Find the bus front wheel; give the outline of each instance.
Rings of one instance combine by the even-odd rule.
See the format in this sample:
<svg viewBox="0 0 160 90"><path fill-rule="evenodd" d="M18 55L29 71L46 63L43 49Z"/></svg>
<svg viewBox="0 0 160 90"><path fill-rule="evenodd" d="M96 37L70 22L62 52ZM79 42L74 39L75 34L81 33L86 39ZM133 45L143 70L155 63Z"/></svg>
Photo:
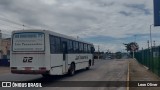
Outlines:
<svg viewBox="0 0 160 90"><path fill-rule="evenodd" d="M75 65L76 64L72 63L71 64L68 74L69 73L70 76L73 76L75 73Z"/></svg>
<svg viewBox="0 0 160 90"><path fill-rule="evenodd" d="M91 65L91 60L89 60L88 65L88 67L86 67L86 70L89 70Z"/></svg>

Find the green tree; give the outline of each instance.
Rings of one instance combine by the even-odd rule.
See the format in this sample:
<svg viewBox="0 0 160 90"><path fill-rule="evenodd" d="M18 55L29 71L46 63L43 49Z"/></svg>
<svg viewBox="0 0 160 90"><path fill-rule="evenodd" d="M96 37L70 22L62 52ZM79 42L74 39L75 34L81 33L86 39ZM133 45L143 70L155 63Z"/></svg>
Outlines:
<svg viewBox="0 0 160 90"><path fill-rule="evenodd" d="M115 54L117 59L121 59L122 57L122 53L120 52L116 52Z"/></svg>
<svg viewBox="0 0 160 90"><path fill-rule="evenodd" d="M134 52L137 51L138 51L139 47L139 45L135 42L130 42L132 43L124 44L128 53L129 50L129 52L133 52L134 50Z"/></svg>

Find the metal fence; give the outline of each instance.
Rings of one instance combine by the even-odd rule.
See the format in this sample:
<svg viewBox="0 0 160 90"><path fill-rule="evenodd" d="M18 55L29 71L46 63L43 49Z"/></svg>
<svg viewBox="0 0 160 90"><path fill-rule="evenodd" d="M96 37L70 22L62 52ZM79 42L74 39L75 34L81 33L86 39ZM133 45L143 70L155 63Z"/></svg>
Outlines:
<svg viewBox="0 0 160 90"><path fill-rule="evenodd" d="M149 49L141 50L135 53L135 57L140 63L149 68L150 71L151 69L151 71L159 76L160 76L160 46L156 47L151 48L153 49Z"/></svg>

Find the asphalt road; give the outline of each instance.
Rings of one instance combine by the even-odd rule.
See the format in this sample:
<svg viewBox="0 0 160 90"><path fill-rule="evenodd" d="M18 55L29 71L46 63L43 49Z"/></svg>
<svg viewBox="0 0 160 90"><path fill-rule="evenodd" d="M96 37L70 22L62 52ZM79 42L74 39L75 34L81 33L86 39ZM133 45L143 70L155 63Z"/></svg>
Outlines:
<svg viewBox="0 0 160 90"><path fill-rule="evenodd" d="M61 76L56 76L49 78L44 78L40 75L27 75L11 74L9 73L0 75L0 80L3 81L19 81L36 82L41 82L48 87L36 88L0 88L0 90L15 90L19 89L20 90L27 89L38 90L46 90L50 89L55 90L74 90L72 89L79 90L126 90L126 87L51 87L55 85L60 81L125 81L127 80L127 76L128 60L124 60L120 59L121 60L102 60L96 61L94 66L89 70L83 70L77 71L75 75L73 76L69 76L65 75Z"/></svg>

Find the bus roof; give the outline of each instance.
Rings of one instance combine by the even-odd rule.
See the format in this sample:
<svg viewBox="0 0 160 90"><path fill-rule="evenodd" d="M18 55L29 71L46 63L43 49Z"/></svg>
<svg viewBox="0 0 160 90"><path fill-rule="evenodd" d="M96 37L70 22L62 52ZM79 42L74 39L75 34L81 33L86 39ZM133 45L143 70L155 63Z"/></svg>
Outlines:
<svg viewBox="0 0 160 90"><path fill-rule="evenodd" d="M16 30L12 32L12 34L16 33L25 32L43 32L47 34L49 34L60 37L72 40L81 42L93 45L93 43L88 42L81 40L75 38L71 36L69 36L52 31L48 30L32 29L27 29L25 30Z"/></svg>

